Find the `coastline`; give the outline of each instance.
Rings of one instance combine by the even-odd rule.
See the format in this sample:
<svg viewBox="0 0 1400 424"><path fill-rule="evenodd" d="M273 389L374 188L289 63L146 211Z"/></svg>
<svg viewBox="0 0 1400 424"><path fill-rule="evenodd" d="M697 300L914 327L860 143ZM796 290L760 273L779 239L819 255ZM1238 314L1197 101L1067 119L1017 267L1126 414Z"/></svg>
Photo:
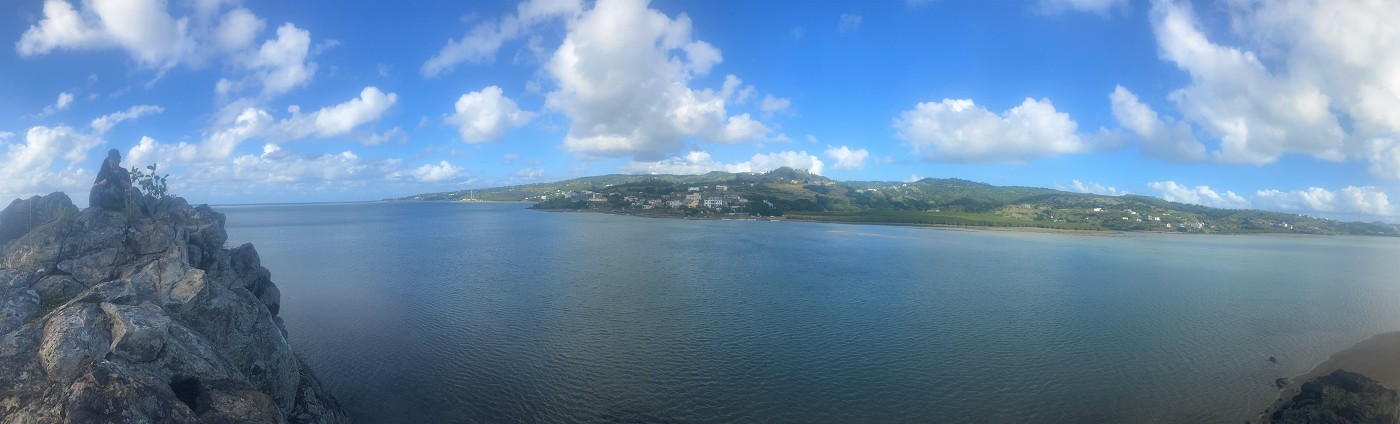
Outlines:
<svg viewBox="0 0 1400 424"><path fill-rule="evenodd" d="M1244 236L1260 236L1298 238L1331 237L1330 235L1316 234L1268 233L1264 232L1252 233L1188 233L1153 231L1085 230L1061 229L1041 227L985 226L888 222L866 222L791 218L783 217L752 218L757 221L777 221L823 223L850 225L870 225L932 228L952 230L1018 232L1058 234L1081 236L1116 237L1138 234L1201 236L1229 235ZM690 217L653 214L643 214L585 209L550 209L533 207L529 210L548 212L564 212L595 213L643 218L694 220L739 220L719 217ZM500 201L490 203L530 203Z"/></svg>
<svg viewBox="0 0 1400 424"><path fill-rule="evenodd" d="M1291 378L1288 384L1280 389L1278 397L1259 417L1261 422L1267 422L1267 418L1278 408L1280 404L1295 396L1300 392L1302 384L1315 378L1329 374L1339 369L1364 375L1379 382L1388 388L1395 389L1400 388L1400 330L1375 335L1359 342L1352 346L1337 352L1305 373Z"/></svg>

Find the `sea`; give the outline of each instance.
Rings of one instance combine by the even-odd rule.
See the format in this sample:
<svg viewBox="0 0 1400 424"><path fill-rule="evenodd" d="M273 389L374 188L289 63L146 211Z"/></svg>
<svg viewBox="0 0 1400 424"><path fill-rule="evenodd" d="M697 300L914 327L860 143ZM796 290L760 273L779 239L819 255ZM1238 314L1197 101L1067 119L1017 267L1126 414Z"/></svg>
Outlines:
<svg viewBox="0 0 1400 424"><path fill-rule="evenodd" d="M282 293L282 312L292 345L359 423L714 423L747 422L776 423L1238 423L1254 417L1277 396L1274 379L1301 374L1333 353L1377 333L1400 330L1400 238L1129 234L1094 235L794 222L661 219L579 212L542 212L512 203L383 202L369 203L224 206L230 247L252 242Z"/></svg>

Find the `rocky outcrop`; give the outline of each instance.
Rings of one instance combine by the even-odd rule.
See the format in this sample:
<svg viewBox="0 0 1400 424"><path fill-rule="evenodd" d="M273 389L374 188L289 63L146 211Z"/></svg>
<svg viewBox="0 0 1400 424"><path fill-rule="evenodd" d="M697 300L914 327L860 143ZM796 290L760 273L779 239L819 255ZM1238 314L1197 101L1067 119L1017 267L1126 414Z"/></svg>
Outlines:
<svg viewBox="0 0 1400 424"><path fill-rule="evenodd" d="M1339 369L1328 374L1303 383L1298 394L1278 402L1267 416L1266 422L1297 424L1366 423L1389 424L1400 421L1400 398L1395 391L1366 376Z"/></svg>
<svg viewBox="0 0 1400 424"><path fill-rule="evenodd" d="M0 214L0 423L183 422L345 422L341 407L291 349L280 317L280 293L252 245L225 248L224 216L203 205L192 207L178 197L157 199L147 195L120 213L91 207L80 212L63 193L15 201Z"/></svg>

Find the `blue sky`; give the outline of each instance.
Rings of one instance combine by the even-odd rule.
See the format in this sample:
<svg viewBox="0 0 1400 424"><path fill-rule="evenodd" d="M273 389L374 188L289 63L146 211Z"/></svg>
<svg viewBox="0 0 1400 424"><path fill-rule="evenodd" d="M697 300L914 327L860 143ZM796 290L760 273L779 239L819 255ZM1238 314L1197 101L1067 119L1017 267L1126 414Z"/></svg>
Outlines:
<svg viewBox="0 0 1400 424"><path fill-rule="evenodd" d="M1400 33L1400 6L1389 2L1044 0L1040 1L618 1L534 0L522 2L303 2L212 0L23 0L4 3L0 35L13 42L0 56L0 190L6 199L63 190L80 203L107 148L121 149L125 165L160 163L171 175L172 190L198 204L370 200L418 193L547 181L610 173L694 173L799 167L842 180L901 180L942 177L1110 194L1133 193L1213 206L1293 211L1349 219L1396 221L1400 209L1387 200L1400 192Z"/></svg>

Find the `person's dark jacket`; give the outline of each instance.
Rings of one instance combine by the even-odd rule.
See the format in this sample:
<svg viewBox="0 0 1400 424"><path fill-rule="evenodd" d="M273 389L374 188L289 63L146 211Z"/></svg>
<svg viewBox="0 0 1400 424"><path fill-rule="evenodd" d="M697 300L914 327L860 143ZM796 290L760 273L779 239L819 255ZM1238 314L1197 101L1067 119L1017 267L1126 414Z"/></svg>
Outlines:
<svg viewBox="0 0 1400 424"><path fill-rule="evenodd" d="M107 210L120 211L125 207L125 192L131 185L129 172L120 166L112 167L105 161L95 180L91 190L89 200L90 206L99 206ZM105 180L107 184L99 184Z"/></svg>

